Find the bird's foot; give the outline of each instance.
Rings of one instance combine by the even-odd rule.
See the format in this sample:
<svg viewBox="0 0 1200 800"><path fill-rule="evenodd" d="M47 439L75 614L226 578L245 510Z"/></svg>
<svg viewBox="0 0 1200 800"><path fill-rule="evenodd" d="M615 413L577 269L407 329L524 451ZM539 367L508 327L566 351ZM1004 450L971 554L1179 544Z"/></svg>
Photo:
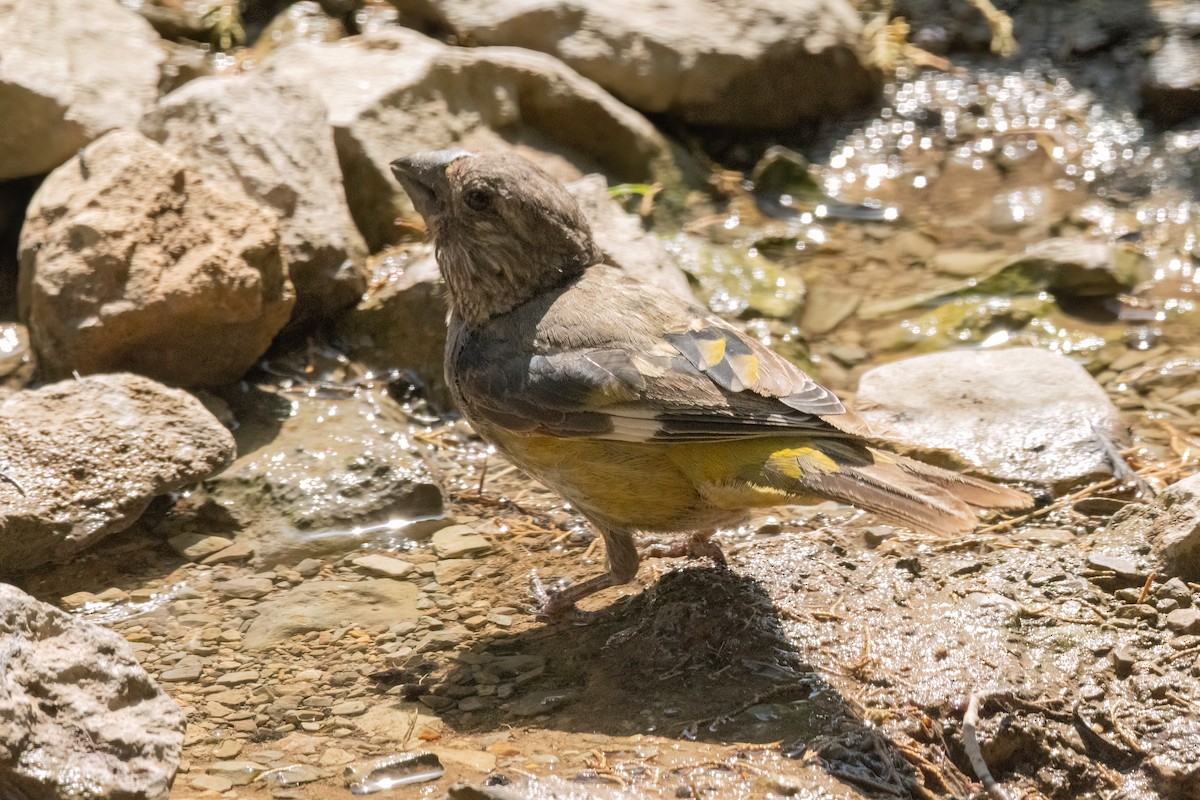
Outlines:
<svg viewBox="0 0 1200 800"><path fill-rule="evenodd" d="M534 603L533 611L537 619L544 621L567 621L580 625L589 623L597 616L592 612L586 612L577 608L576 603L585 597L617 583L608 573L574 584L552 588L548 587L534 571L530 577L530 590Z"/></svg>
<svg viewBox="0 0 1200 800"><path fill-rule="evenodd" d="M702 532L681 536L670 542L653 544L641 549L641 555L649 557L686 557L690 559L703 558L709 558L716 564L724 567L727 563L725 555L718 544L712 540L712 532Z"/></svg>

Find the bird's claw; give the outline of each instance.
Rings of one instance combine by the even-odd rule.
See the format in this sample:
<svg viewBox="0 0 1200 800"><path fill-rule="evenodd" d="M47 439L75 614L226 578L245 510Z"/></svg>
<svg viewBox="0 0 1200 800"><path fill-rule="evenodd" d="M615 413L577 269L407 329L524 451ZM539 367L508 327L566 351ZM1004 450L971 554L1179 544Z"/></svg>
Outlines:
<svg viewBox="0 0 1200 800"><path fill-rule="evenodd" d="M641 555L645 557L664 557L669 558L686 557L690 559L709 558L719 566L727 566L727 560L719 545L710 538L711 534L707 533L699 534L694 533L679 537L669 542L651 544L640 551Z"/></svg>
<svg viewBox="0 0 1200 800"><path fill-rule="evenodd" d="M596 591L600 582L595 579L577 584L549 588L540 578L535 569L530 576L530 591L533 601L532 612L538 620L546 622L556 622L567 621L579 625L588 624L596 617L595 613L582 611L576 607L576 601Z"/></svg>

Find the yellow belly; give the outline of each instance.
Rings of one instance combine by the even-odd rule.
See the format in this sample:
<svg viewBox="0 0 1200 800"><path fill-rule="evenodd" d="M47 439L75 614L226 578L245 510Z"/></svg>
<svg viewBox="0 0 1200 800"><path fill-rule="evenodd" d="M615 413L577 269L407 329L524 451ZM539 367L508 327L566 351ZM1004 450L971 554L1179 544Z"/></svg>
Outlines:
<svg viewBox="0 0 1200 800"><path fill-rule="evenodd" d="M490 438L514 463L556 491L585 513L596 514L618 524L645 531L680 531L706 528L737 522L749 508L812 502L819 499L798 495L770 485L763 469L782 453L806 452L806 440L793 437L755 439L731 442L665 444L500 435Z"/></svg>

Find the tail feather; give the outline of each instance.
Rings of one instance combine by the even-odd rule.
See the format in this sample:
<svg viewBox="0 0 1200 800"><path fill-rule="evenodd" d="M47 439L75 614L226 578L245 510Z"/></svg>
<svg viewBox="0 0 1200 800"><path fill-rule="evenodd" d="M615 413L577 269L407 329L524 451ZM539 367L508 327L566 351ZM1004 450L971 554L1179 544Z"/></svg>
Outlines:
<svg viewBox="0 0 1200 800"><path fill-rule="evenodd" d="M955 535L969 532L980 524L975 509L1021 509L1032 507L1032 499L1028 494L901 456L868 448L842 445L838 448L822 449L837 467L832 470L808 471L799 479L806 492L841 501L872 512L894 523L940 535Z"/></svg>

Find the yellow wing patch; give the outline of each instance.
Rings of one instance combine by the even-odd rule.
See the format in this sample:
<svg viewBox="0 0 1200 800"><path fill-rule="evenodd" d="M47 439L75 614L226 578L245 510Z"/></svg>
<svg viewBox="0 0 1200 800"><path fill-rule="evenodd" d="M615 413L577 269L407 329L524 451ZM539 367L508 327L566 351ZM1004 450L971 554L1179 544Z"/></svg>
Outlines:
<svg viewBox="0 0 1200 800"><path fill-rule="evenodd" d="M771 454L765 465L765 471L773 472L794 480L802 480L806 475L835 473L839 469L834 460L816 448L808 447L781 449Z"/></svg>
<svg viewBox="0 0 1200 800"><path fill-rule="evenodd" d="M734 373L741 382L744 387L753 389L757 384L760 364L759 359L752 353L746 354L732 354L727 356L727 360Z"/></svg>
<svg viewBox="0 0 1200 800"><path fill-rule="evenodd" d="M725 358L726 348L726 342L725 338L703 339L696 338L695 343L701 358L701 368L706 370L717 366Z"/></svg>

